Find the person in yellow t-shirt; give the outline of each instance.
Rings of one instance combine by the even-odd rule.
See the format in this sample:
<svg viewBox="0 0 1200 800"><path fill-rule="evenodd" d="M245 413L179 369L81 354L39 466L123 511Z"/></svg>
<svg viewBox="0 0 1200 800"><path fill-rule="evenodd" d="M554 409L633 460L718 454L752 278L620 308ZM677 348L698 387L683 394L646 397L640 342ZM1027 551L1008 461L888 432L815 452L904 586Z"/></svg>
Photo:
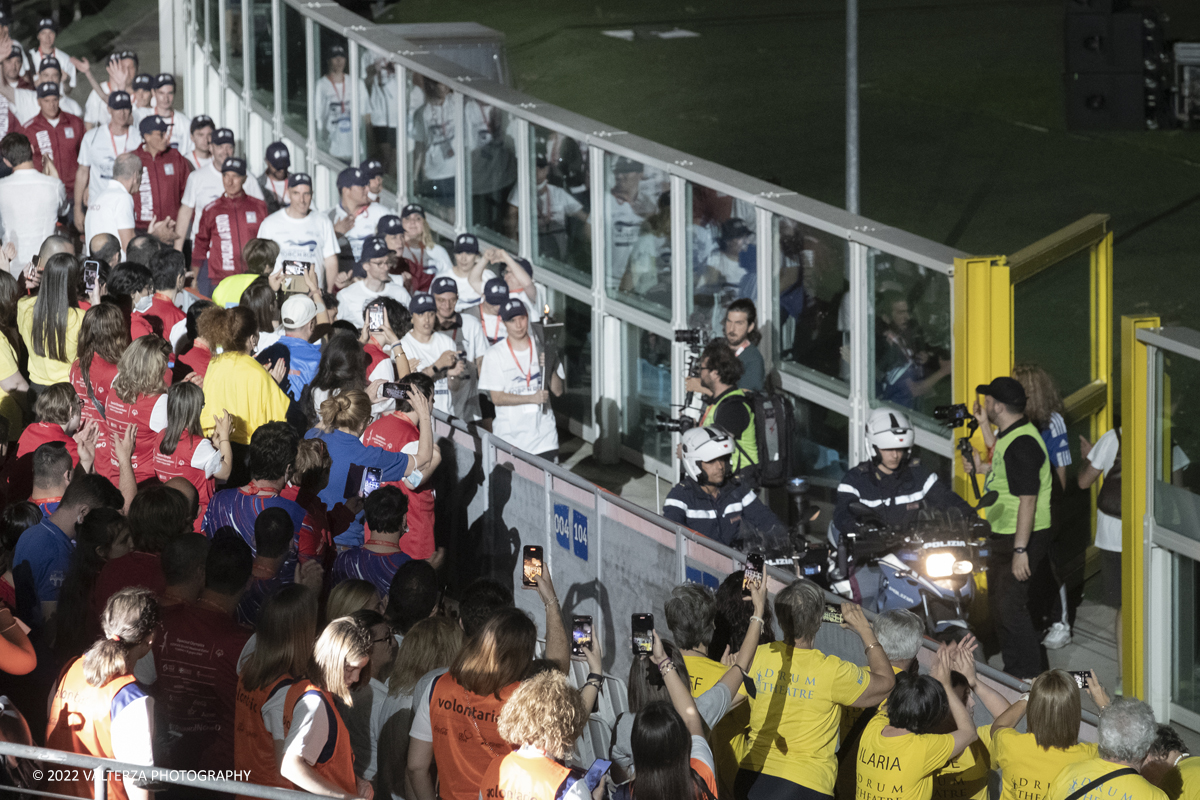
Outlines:
<svg viewBox="0 0 1200 800"><path fill-rule="evenodd" d="M1034 681L1029 692L996 718L991 728L991 745L994 762L1002 774L1001 800L1044 800L1051 782L1065 766L1096 758L1096 744L1078 741L1081 718L1080 690L1074 677L1063 670L1050 670L1039 675ZM1087 690L1098 707L1103 709L1110 703L1107 694L1093 671L1089 677ZM1019 733L1015 728L1022 716L1027 716L1027 733Z"/></svg>
<svg viewBox="0 0 1200 800"><path fill-rule="evenodd" d="M943 644L928 676L916 676L904 672L897 676L896 686L889 695L886 714L879 713L867 724L860 741L857 757L856 800L931 800L934 773L959 756L978 736L966 708L953 688L951 674L951 656L959 647ZM936 732L948 715L953 718L954 730L947 734Z"/></svg>
<svg viewBox="0 0 1200 800"><path fill-rule="evenodd" d="M693 697L698 697L720 680L728 669L726 665L711 657L708 650L715 628L715 604L713 592L701 584L687 583L675 587L665 605L666 620L676 646L681 650L690 680L690 689ZM729 656L728 646L724 654L715 654L719 657Z"/></svg>
<svg viewBox="0 0 1200 800"><path fill-rule="evenodd" d="M1178 733L1170 725L1158 724L1156 736L1141 772L1146 779L1164 791L1170 800L1200 800L1200 757L1191 757Z"/></svg>
<svg viewBox="0 0 1200 800"><path fill-rule="evenodd" d="M869 707L878 704L895 686L895 677L884 652L859 606L850 602L842 605L843 627L853 631L863 639L869 670L813 649L813 641L821 625L825 602L823 591L807 579L798 579L775 596L774 611L784 636L783 641L759 646L749 675L756 685L756 697L750 699L750 727L746 748L733 786L737 800L756 800L760 798L832 796L837 772L836 745L842 706Z"/></svg>
<svg viewBox="0 0 1200 800"><path fill-rule="evenodd" d="M1097 757L1066 766L1052 781L1046 796L1049 800L1066 800L1076 795L1081 800L1109 800L1116 797L1125 800L1167 800L1167 795L1139 774L1155 737L1156 726L1153 712L1145 702L1128 698L1117 698L1100 712Z"/></svg>
<svg viewBox="0 0 1200 800"><path fill-rule="evenodd" d="M20 298L17 304L17 327L28 351L28 372L32 402L41 390L53 384L68 382L70 367L76 357L77 342L84 313L78 306L79 262L69 253L56 253L46 261L41 277L37 296Z"/></svg>

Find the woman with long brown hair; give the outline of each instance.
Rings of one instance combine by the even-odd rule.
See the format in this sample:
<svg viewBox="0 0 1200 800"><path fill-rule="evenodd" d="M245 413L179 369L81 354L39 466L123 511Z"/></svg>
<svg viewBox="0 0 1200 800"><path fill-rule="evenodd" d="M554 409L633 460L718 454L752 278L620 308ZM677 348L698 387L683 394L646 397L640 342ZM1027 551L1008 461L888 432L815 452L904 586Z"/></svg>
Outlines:
<svg viewBox="0 0 1200 800"><path fill-rule="evenodd" d="M17 302L17 316L18 328L29 352L29 376L30 390L35 396L44 387L68 380L70 366L76 357L77 343L84 313L79 307L77 288L79 281L79 263L74 256L67 253L57 253L46 261L37 295L23 298Z"/></svg>
<svg viewBox="0 0 1200 800"><path fill-rule="evenodd" d="M132 457L134 476L138 483L155 476L153 460L158 434L167 427L167 387L164 377L167 373L171 350L169 343L161 337L151 334L135 339L122 355L118 363L118 371L104 405L106 430L120 437L125 436L129 427L134 426L137 430ZM97 463L96 471L119 485L120 471L115 455L104 465Z"/></svg>
<svg viewBox="0 0 1200 800"><path fill-rule="evenodd" d="M204 401L203 389L193 383L185 381L171 386L167 394L167 424L155 443L153 455L153 467L158 478L165 482L175 477L182 477L189 481L198 493L198 509L195 521L195 532L201 532L201 524L209 502L216 489L216 481L228 479L232 468L232 451L229 439L232 420L227 412L215 418L215 428L210 438L204 435L200 422Z"/></svg>

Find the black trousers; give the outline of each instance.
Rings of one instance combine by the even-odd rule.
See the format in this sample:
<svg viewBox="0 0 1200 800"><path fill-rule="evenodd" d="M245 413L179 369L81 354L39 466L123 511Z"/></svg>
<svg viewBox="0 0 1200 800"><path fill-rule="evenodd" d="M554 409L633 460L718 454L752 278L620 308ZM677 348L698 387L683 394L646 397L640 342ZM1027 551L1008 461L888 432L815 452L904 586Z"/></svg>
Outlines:
<svg viewBox="0 0 1200 800"><path fill-rule="evenodd" d="M1040 630L1034 622L1051 602L1047 590L1053 586L1049 556L1051 533L1048 529L1032 532L1027 551L1031 576L1025 581L1018 581L1011 570L1015 535L993 535L990 539L990 553L987 566L988 598L989 613L999 642L1005 672L1022 679L1031 679L1049 668L1046 650L1041 644Z"/></svg>

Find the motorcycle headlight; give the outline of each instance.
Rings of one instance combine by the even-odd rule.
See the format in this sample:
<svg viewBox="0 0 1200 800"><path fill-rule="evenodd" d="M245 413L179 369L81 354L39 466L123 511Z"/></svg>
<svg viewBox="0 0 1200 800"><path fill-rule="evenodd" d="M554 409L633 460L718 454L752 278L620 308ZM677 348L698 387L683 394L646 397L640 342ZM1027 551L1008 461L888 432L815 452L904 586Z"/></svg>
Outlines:
<svg viewBox="0 0 1200 800"><path fill-rule="evenodd" d="M954 572L955 564L955 556L951 553L940 552L929 554L925 560L925 572L928 577L933 578L943 578L951 576Z"/></svg>
<svg viewBox="0 0 1200 800"><path fill-rule="evenodd" d="M955 575L968 575L973 571L974 567L973 563L968 560L955 561L953 570Z"/></svg>

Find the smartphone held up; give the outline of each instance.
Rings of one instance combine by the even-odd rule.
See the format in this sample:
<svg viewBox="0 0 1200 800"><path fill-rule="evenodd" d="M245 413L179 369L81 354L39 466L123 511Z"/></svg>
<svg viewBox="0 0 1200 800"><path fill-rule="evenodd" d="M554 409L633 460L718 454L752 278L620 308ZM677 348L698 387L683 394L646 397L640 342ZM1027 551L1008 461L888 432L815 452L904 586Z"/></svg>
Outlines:
<svg viewBox="0 0 1200 800"><path fill-rule="evenodd" d="M522 582L523 588L534 590L537 586L537 580L541 577L543 569L543 547L536 545L525 545L523 549L523 563Z"/></svg>

